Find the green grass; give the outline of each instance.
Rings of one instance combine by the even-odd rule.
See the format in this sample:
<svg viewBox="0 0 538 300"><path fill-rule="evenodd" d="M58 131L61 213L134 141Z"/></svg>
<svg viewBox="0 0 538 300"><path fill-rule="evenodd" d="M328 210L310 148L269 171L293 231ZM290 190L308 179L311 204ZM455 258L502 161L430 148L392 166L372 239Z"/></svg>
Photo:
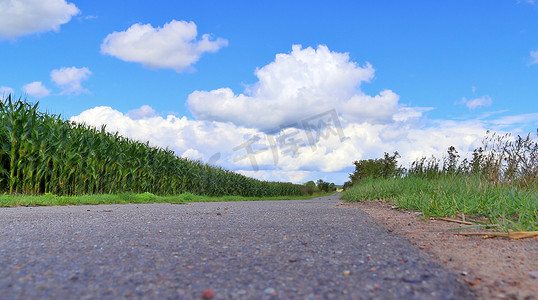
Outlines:
<svg viewBox="0 0 538 300"><path fill-rule="evenodd" d="M530 231L538 230L538 196L537 187L522 187L516 184L505 184L484 180L479 176L448 175L433 179L414 176L408 176L404 178L380 179L367 178L341 194L341 198L348 201L376 200L380 199L388 201L404 209L422 211L424 218L432 216L439 217L447 217L464 214L472 218L482 219L487 218L487 223L498 224L503 230Z"/></svg>
<svg viewBox="0 0 538 300"><path fill-rule="evenodd" d="M329 194L316 194L309 196L283 196L261 197L226 196L218 197L212 197L196 195L190 193L186 193L175 196L158 196L151 193L134 194L130 193L124 193L120 194L108 194L94 195L72 196L59 196L51 194L47 194L38 196L28 195L10 195L6 194L0 196L0 207L31 206L53 206L76 205L122 204L153 203L162 203L181 204L191 202L219 202L242 201L288 200L302 200L331 195Z"/></svg>

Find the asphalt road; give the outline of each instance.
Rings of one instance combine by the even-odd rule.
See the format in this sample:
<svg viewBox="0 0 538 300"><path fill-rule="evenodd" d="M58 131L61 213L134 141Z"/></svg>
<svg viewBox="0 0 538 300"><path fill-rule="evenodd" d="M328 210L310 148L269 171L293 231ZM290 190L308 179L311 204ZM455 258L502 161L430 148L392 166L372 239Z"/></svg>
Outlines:
<svg viewBox="0 0 538 300"><path fill-rule="evenodd" d="M195 203L183 205L162 204L0 208L0 299L202 299L202 293L210 288L215 294L214 299L472 299L473 295L467 287L458 280L459 276L434 263L429 257L403 239L378 226L365 212L352 208L337 207L337 196L308 200L211 203Z"/></svg>

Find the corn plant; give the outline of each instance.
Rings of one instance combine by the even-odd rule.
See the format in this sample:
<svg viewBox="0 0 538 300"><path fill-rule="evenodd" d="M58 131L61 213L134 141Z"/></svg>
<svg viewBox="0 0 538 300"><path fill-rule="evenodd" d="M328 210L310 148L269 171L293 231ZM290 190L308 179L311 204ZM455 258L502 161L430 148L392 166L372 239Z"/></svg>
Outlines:
<svg viewBox="0 0 538 300"><path fill-rule="evenodd" d="M33 104L21 99L15 100L10 95L0 101L0 192L15 194L37 194L50 193L58 195L113 194L126 192L139 193L149 192L158 195L175 195L188 192L195 194L213 196L233 195L240 196L268 196L301 195L301 185L261 181L226 170L209 166L200 162L179 157L170 149L150 146L148 142L142 142L122 137L117 133L109 133L105 127L97 128L64 120L59 116L41 113L38 109L38 104Z"/></svg>

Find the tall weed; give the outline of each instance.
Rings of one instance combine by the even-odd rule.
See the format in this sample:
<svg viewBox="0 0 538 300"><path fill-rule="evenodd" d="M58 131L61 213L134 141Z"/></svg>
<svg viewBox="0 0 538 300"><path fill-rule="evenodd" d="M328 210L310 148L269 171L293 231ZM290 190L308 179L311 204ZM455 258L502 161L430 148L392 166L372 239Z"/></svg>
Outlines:
<svg viewBox="0 0 538 300"><path fill-rule="evenodd" d="M425 217L432 216L453 216L463 214L498 225L504 230L538 230L538 129L536 137L530 135L513 137L509 134L501 135L489 132L483 140L482 145L473 152L471 158L461 160L458 152L453 146L448 149L447 156L442 159L434 157L427 158L423 157L411 163L409 168L394 176L384 178L371 176L355 182L352 186L342 193L341 197L348 201L374 200L381 199L390 201L403 208L421 211ZM351 179L357 178L356 173L350 175ZM355 162L356 166L362 164Z"/></svg>

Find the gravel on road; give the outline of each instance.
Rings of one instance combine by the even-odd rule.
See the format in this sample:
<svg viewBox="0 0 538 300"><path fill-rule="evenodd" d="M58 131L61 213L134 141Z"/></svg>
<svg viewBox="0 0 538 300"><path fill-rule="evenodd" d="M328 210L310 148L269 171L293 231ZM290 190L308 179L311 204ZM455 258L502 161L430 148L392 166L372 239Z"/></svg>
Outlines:
<svg viewBox="0 0 538 300"><path fill-rule="evenodd" d="M457 275L440 266L404 239L377 225L372 218L360 210L338 206L338 195L307 200L173 204L142 204L52 207L20 207L0 209L0 299L202 299L202 295L215 299L473 299L474 295Z"/></svg>

